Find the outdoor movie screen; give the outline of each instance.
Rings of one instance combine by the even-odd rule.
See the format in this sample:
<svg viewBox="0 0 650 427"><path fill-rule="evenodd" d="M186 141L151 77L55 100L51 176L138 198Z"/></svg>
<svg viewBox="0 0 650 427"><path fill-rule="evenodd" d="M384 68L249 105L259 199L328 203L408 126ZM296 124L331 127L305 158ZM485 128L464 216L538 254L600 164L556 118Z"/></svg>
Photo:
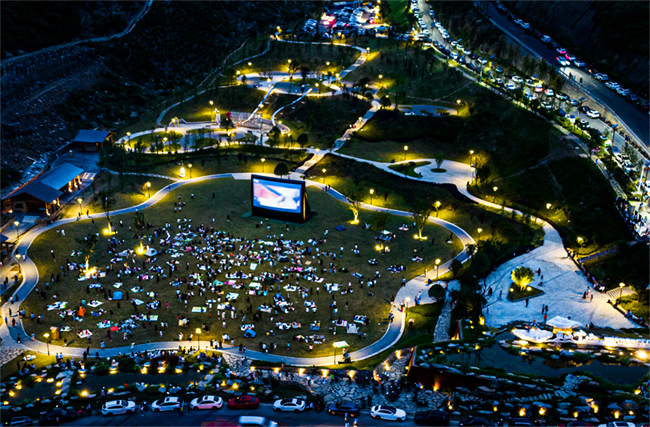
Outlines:
<svg viewBox="0 0 650 427"><path fill-rule="evenodd" d="M284 212L295 213L301 213L302 193L302 184L294 184L287 182L281 182L255 178L253 180L253 205L256 207Z"/></svg>

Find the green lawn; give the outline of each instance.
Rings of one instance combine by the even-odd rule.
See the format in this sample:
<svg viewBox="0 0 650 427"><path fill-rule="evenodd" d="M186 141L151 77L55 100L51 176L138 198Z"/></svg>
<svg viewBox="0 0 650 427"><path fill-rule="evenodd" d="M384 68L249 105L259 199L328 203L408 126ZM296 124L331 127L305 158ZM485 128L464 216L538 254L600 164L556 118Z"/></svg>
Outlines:
<svg viewBox="0 0 650 427"><path fill-rule="evenodd" d="M543 293L543 291L535 287L529 285L525 290L520 289L517 285L511 283L510 291L507 297L515 301L527 298L531 298L539 295Z"/></svg>
<svg viewBox="0 0 650 427"><path fill-rule="evenodd" d="M234 66L234 69L244 74L274 71L286 72L291 58L291 65L298 67L294 70L294 80L301 78L301 66L305 66L312 72L317 72L324 74L330 72L334 75L354 63L360 54L358 50L347 47L331 45L315 45L287 43L273 41L271 45L271 51L264 55L250 60L250 67L247 61Z"/></svg>
<svg viewBox="0 0 650 427"><path fill-rule="evenodd" d="M371 106L368 102L357 99L359 98L341 95L329 97L308 97L289 107L285 108L276 115L276 119L289 127L294 141L302 134L307 134L309 139L308 145L323 149L328 149L334 141L342 136L352 123L365 114ZM274 111L295 101L297 97L290 95L271 95L268 111Z"/></svg>
<svg viewBox="0 0 650 427"><path fill-rule="evenodd" d="M650 312L650 308L647 299L645 302L639 301L636 295L631 295L629 296L624 296L619 299L620 305L624 311L630 310L635 316L640 317L647 320Z"/></svg>
<svg viewBox="0 0 650 427"><path fill-rule="evenodd" d="M421 161L419 162L413 162L390 165L389 168L403 174L414 177L420 176L413 170L419 167L430 164L430 161Z"/></svg>
<svg viewBox="0 0 650 427"><path fill-rule="evenodd" d="M103 191L110 191L115 202L111 207L111 210L116 210L142 203L162 188L171 183L171 181L159 178L143 176L123 175L123 188L121 188L120 177L119 175L106 172L102 172L95 177L94 186L89 186L83 193L63 207L61 213L62 217L76 217L79 212L79 204L76 199L82 198L81 209L82 215L86 215L87 211L91 213L99 213L104 212L101 203L98 199L98 194ZM149 187L145 186L148 181L152 185Z"/></svg>
<svg viewBox="0 0 650 427"><path fill-rule="evenodd" d="M518 247L530 244L540 244L544 236L538 225L523 223L520 216L516 221L509 215L504 215L499 211L491 211L467 202L459 201L452 193L456 187L452 185L434 185L389 174L371 165L328 155L306 172L313 179L319 179L339 191L348 196L376 206L406 210L411 209L423 201L433 205L436 201L440 201L439 218L456 224L478 239L477 228L482 228L481 240L492 240L497 243L498 251L490 256L493 261ZM406 218L403 222L412 223ZM369 190L374 189L372 197ZM321 172L326 169L325 175Z"/></svg>
<svg viewBox="0 0 650 427"><path fill-rule="evenodd" d="M351 282L354 293L337 297L339 312L337 316L351 321L354 314L364 314L370 317L369 325L360 329L369 335L365 340L354 335L345 334L342 328L338 328L353 350L363 347L380 338L385 332L390 297L398 291L402 277L410 278L420 273L437 258L448 260L462 249L456 237L451 244L422 245L410 235L396 230L404 221L397 217L385 228L398 233L397 238L390 244L391 252L381 255L374 250L376 231L363 230L360 226L348 224L353 216L346 206L319 190L308 190L311 206L319 214L305 224L290 224L288 232L281 221L264 221L263 227L255 228L260 220L242 217L250 208L250 182L221 179L185 186L174 191L161 202L144 210L145 221L159 227L167 222L176 224L176 219L192 218L195 225L205 224L250 239L282 234L286 238L306 241L310 238L321 238L325 229L331 230L320 250L338 252L341 246L345 247L343 258L326 259L349 269L348 273L318 273L325 276L325 282L319 285L301 280L302 284L313 290L306 299L316 301L318 312L305 313L303 304L297 293L291 293L291 301L296 303L296 311L277 315L275 322L283 315L285 321L299 321L303 327L298 331L281 331L271 324L266 313L257 325L258 338L245 340L239 328L241 315L222 329L214 308L212 322L207 314L192 314L191 307L206 306L205 299L219 297L209 292L201 297L197 287L186 309L176 298L176 290L187 291L186 286L178 288L169 285L171 278L140 282L135 275L124 275L121 279L126 297L120 307L92 289L86 292L91 281L78 282L76 271L71 271L58 282L52 283L44 301L34 291L23 303L27 314L45 315L45 323L25 322L26 331L40 336L53 325L70 325L73 331L89 328L94 334L92 347L96 347L103 339L109 347L160 340L159 334L154 331L154 322L147 328L139 327L133 331L133 336L123 341L122 334L114 333L112 343L107 340L106 329L100 330L96 324L101 320L109 318L115 322L129 317L134 311L128 301L136 297L147 300L141 292L137 294L129 289L142 284L147 292L155 291L163 306L156 310L146 310L143 304L139 311L160 315L159 321L169 321L169 328L164 333L163 340L175 340L181 330L187 338L203 322L210 323L210 331L201 335L201 342L220 337L224 331L251 349L255 349L260 341L278 343L278 352L286 353L286 342L292 342L290 355L306 354L307 345L290 339L297 334L309 334L309 322L321 321L321 332L328 340L336 338L329 335L328 305L333 297L323 290L323 284L331 281L346 286ZM92 224L86 220L64 226L67 235L63 239L54 229L39 236L29 249L29 256L36 262L41 279L38 286L42 291L51 274L60 273L60 263L67 261L84 263L85 256L71 256L72 250L83 250L83 237L105 227L105 221ZM72 322L70 316L63 319L54 311L46 311L45 306L53 301L52 294L60 292L59 301L67 301L72 308L77 308L82 299L103 301L101 308L114 312L95 317L88 311L82 322ZM116 226L118 238L126 241L116 249L134 249L139 246L134 232L126 229L134 224L134 214L111 217L114 224L123 221L124 227ZM102 236L88 262L104 270L114 255L106 255L107 239ZM374 296L367 296L368 289L359 287L351 272L360 272L366 277L374 276L376 270L381 272L378 286L372 289ZM196 271L196 262L187 254L180 258L179 270L173 276L184 278ZM423 233L442 243L450 234L440 226L428 225ZM98 280L104 287L114 291L113 283L117 282L116 271L123 264L117 263L107 278ZM61 334L73 346L84 347L88 344L72 332ZM385 268L398 262L406 265L408 269L404 274L390 274ZM251 303L255 308L264 303L272 303L273 290L267 297L253 295ZM175 214L172 205L180 195L187 204L181 214ZM286 264L277 265L272 268L265 264L258 267L256 272L279 272ZM314 347L313 356L331 354L331 345ZM163 266L166 274L170 254L160 254L154 263ZM190 324L181 328L177 325L176 315L190 318ZM246 295L241 295L235 304L238 309L246 309ZM425 259L424 263L415 263L410 260L415 250ZM337 224L347 224L348 231L338 232L333 229ZM351 254L352 244L359 244L360 256ZM361 211L360 220L368 223L370 213ZM378 258L379 266L368 265L369 258ZM55 265L49 252L54 248L58 257ZM144 242L161 250L156 238L150 243ZM144 258L140 258L128 265L140 266ZM275 330L275 338L264 335L271 329ZM286 279L279 284L294 283L294 279ZM312 264L318 260L309 257L305 261ZM168 300L171 306L168 312L164 307ZM230 215L231 223L227 222L226 215ZM188 271L184 265L187 261L190 266ZM224 275L218 274L219 279L225 280ZM193 201L189 194L196 194ZM350 309L344 309L347 301Z"/></svg>

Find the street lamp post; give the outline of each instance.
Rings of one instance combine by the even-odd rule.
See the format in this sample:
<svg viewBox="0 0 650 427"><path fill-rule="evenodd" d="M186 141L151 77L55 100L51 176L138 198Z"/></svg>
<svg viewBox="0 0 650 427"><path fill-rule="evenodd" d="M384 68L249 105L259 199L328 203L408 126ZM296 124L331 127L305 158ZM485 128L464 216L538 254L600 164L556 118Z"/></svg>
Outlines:
<svg viewBox="0 0 650 427"><path fill-rule="evenodd" d="M480 242L480 237L483 230L481 229L483 228L479 228L477 229L478 235L478 242Z"/></svg>
<svg viewBox="0 0 650 427"><path fill-rule="evenodd" d="M494 201L496 204L496 192L498 191L498 187L496 186L493 187L494 195Z"/></svg>
<svg viewBox="0 0 650 427"><path fill-rule="evenodd" d="M324 168L322 169L323 177L323 185L325 185L326 181L325 173L326 175L326 169Z"/></svg>
<svg viewBox="0 0 650 427"><path fill-rule="evenodd" d="M441 262L440 258L435 260L436 270L436 279L438 279L439 275L439 266Z"/></svg>
<svg viewBox="0 0 650 427"><path fill-rule="evenodd" d="M435 205L436 211L436 217L438 218L439 207L441 206L441 202L440 201L436 201L434 207Z"/></svg>
<svg viewBox="0 0 650 427"><path fill-rule="evenodd" d="M151 184L150 182L146 182L145 186L146 186L148 192L148 196L150 199L150 190Z"/></svg>
<svg viewBox="0 0 650 427"><path fill-rule="evenodd" d="M547 217L550 217L550 209L552 208L552 204L551 203L547 203L546 205L547 211Z"/></svg>
<svg viewBox="0 0 650 427"><path fill-rule="evenodd" d="M408 146L406 144L404 147L404 160L406 160L406 155L408 150Z"/></svg>
<svg viewBox="0 0 650 427"><path fill-rule="evenodd" d="M43 335L47 341L47 346L48 356L50 356L50 352L49 345L50 344L49 340L50 334L48 333L46 333Z"/></svg>
<svg viewBox="0 0 650 427"><path fill-rule="evenodd" d="M200 353L200 336L202 331L201 328L196 328L195 333L196 331L197 336L198 346L198 350Z"/></svg>
<svg viewBox="0 0 650 427"><path fill-rule="evenodd" d="M19 230L18 225L19 227L19 221L14 221L14 224L16 228L17 237L16 238L16 242L18 242L19 236Z"/></svg>
<svg viewBox="0 0 650 427"><path fill-rule="evenodd" d="M79 214L81 217L82 212L81 208L82 202L83 201L82 198L77 198L77 202L79 203Z"/></svg>
<svg viewBox="0 0 650 427"><path fill-rule="evenodd" d="M267 159L263 158L261 159L263 170L263 174L264 172L264 164L266 160Z"/></svg>
<svg viewBox="0 0 650 427"><path fill-rule="evenodd" d="M620 283L619 286L620 291L619 292L619 297L618 299L620 304L620 300L622 297L622 291L625 286L625 284L624 283Z"/></svg>
<svg viewBox="0 0 650 427"><path fill-rule="evenodd" d="M474 165L473 154L474 154L474 150L470 150L469 153L470 151L470 165Z"/></svg>
<svg viewBox="0 0 650 427"><path fill-rule="evenodd" d="M370 189L369 194L370 192L371 198L371 204L372 206L373 202L374 189Z"/></svg>
<svg viewBox="0 0 650 427"><path fill-rule="evenodd" d="M192 164L190 163L189 162L188 166L190 177L191 180L192 176L192 171L191 173L192 168Z"/></svg>
<svg viewBox="0 0 650 427"><path fill-rule="evenodd" d="M577 237L577 239L576 239L579 245L579 247L576 255L579 256L580 248L582 248L584 241L585 240L581 237Z"/></svg>

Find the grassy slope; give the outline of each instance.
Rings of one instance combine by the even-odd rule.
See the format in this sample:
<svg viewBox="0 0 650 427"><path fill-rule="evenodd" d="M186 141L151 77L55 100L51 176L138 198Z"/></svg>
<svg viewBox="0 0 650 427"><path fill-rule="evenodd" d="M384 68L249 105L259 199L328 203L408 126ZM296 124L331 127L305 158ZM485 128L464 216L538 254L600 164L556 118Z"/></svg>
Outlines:
<svg viewBox="0 0 650 427"><path fill-rule="evenodd" d="M403 223L398 218L386 227L399 233L389 254L378 256L374 249L374 238L377 232L363 230L358 226L352 226L345 232L334 232L335 225L347 222L353 217L346 206L320 191L309 190L310 205L320 213L307 223L300 225L291 224L288 233L279 221L269 221L270 231L263 227L257 229L252 226L256 220L240 217L249 210L249 182L225 179L186 186L176 190L162 202L144 211L146 221L159 225L181 218L193 218L193 223L214 225L216 229L227 229L236 236L265 238L269 233L302 240L321 237L325 229L331 230L327 242L320 249L338 252L341 245L346 248L343 259L335 261L338 265L347 266L351 272L359 271L367 277L379 270L382 275L373 297L368 297L366 289L361 290L349 273L325 274L326 280L345 284L352 280L354 293L338 297L339 316L350 321L354 314L365 314L371 317L370 325L361 329L368 334L368 340L363 340L353 335L344 335L353 349L362 347L383 335L390 296L397 292L403 276L409 278L416 274L421 274L425 264L413 264L410 260L414 250L422 246L409 235L396 230ZM32 312L46 316L44 324L26 323L27 331L40 336L50 325L70 325L70 318L63 320L53 311L45 311L45 304L52 302L52 292L61 292L60 300L67 301L75 308L82 298L104 300L102 308L114 311L114 316L92 317L89 312L82 323L72 322L73 329L88 328L95 333L93 340L96 346L101 339L109 346L124 345L121 335L114 334L112 344L106 338L106 330L98 331L97 322L106 318L116 321L127 317L134 311L126 299L118 309L116 302L106 302L102 295L86 292L86 286L91 282L78 282L72 271L61 282L51 285L47 300L43 301L34 293L25 300L25 309L28 315ZM158 292L157 300L172 304L169 312L163 308L151 311L170 324L169 330L165 331L163 340L176 340L176 333L181 331L187 336L209 318L207 314L194 314L190 312L192 306L203 306L205 297L216 297L213 293L199 298L198 289L186 309L175 298L175 288L168 285L168 280L140 282L134 276L123 276L124 286L120 289L144 300L143 293L135 294L128 290L135 285L143 285L147 291ZM53 230L38 237L30 249L30 257L36 261L41 278L39 288L44 288L44 281L53 273L60 272L59 264L69 258L73 262L83 262L83 257L70 257L71 250L83 248L75 240L90 232L97 232L103 224L91 225L88 220L66 226L66 237L62 238ZM248 348L255 348L260 341L277 342L280 349L285 349L292 336L298 333L309 334L308 325L313 319L322 321L321 330L328 338L329 318L328 304L332 299L321 286L320 296L315 292L307 298L318 303L318 313L305 313L302 301L295 292L291 294L291 300L297 302L295 312L284 316L285 320L302 322L303 328L299 331L280 331L269 323L267 314L257 325L258 338L242 341ZM448 259L460 251L458 239L451 245L441 244L423 247L424 260L429 264L436 258ZM229 320L225 331L217 321L210 322L211 330L200 337L202 341L220 337L226 331L240 343L243 334L238 327L241 322L239 318L235 321ZM133 215L113 216L114 223L122 219L126 225L118 230L118 237L127 241L120 249L135 248L138 242L126 227L133 223ZM135 330L132 339L135 343L159 339L151 324L147 329L140 327ZM91 265L96 259L101 267L108 264L109 257L104 253L108 242L102 238L90 260ZM440 243L447 238L449 232L431 224L424 232ZM384 269L398 261L408 266L406 274L389 274ZM187 203L180 215L173 214L172 202L177 200L177 194ZM192 260L186 255L179 260L181 268L175 275L185 278L194 268L187 271L183 264ZM292 342L291 355L305 354L308 345ZM86 342L75 338L73 333L63 333L73 346L85 346ZM252 297L252 303L255 308L264 302L271 302L273 293L266 297ZM176 314L187 317L192 321L188 327L178 328ZM329 345L315 346L313 355L331 354ZM114 271L110 277L99 281L109 289L117 279ZM55 238L58 264L54 264L49 253ZM361 257L353 256L350 252L353 242L361 247ZM371 266L365 261L373 256L379 258L380 266ZM245 309L245 296L241 296L236 304L238 309ZM169 260L169 255L158 255L157 265ZM264 332L275 328L276 337L265 337ZM361 212L361 221L368 221L369 213ZM259 266L257 272L272 270L265 266ZM313 283L302 281L309 288L316 288ZM226 215L231 215L232 222L226 224ZM344 309L345 301L349 302L349 310ZM195 199L190 201L190 193L195 193ZM211 196L212 191L218 195L215 200ZM142 257L135 263L140 266ZM141 305L141 312L148 311Z"/></svg>

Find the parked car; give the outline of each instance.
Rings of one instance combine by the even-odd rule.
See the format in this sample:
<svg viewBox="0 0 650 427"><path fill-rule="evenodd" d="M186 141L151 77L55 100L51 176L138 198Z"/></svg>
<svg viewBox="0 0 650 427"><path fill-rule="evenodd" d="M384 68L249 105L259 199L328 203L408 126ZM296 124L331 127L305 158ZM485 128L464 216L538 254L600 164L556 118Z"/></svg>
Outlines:
<svg viewBox="0 0 650 427"><path fill-rule="evenodd" d="M535 424L530 419L526 418L511 418L509 424L511 426L534 426Z"/></svg>
<svg viewBox="0 0 650 427"><path fill-rule="evenodd" d="M372 406L370 414L372 418L393 421L405 421L407 416L405 411L401 409L392 406L382 405Z"/></svg>
<svg viewBox="0 0 650 427"><path fill-rule="evenodd" d="M569 101L573 106L577 106L579 105L579 101L575 99L570 99L570 101Z"/></svg>
<svg viewBox="0 0 650 427"><path fill-rule="evenodd" d="M554 96L554 94L555 94L553 89L551 88L549 88L544 91L545 95L549 96L550 97Z"/></svg>
<svg viewBox="0 0 650 427"><path fill-rule="evenodd" d="M513 75L511 79L515 82L519 84L523 83L523 79L520 77L515 75L514 77Z"/></svg>
<svg viewBox="0 0 650 427"><path fill-rule="evenodd" d="M450 421L450 417L448 413L438 410L430 410L428 411L416 412L414 419L415 423L419 425L434 426L448 426Z"/></svg>
<svg viewBox="0 0 650 427"><path fill-rule="evenodd" d="M508 83L506 87L509 90L513 91L517 89L516 85L513 83Z"/></svg>
<svg viewBox="0 0 650 427"><path fill-rule="evenodd" d="M594 110L591 110L586 113L590 118L596 119L600 117L600 113L598 111Z"/></svg>
<svg viewBox="0 0 650 427"><path fill-rule="evenodd" d="M352 402L339 402L328 406L327 411L329 414L336 415L345 415L346 413L355 417L358 417L360 413L360 407Z"/></svg>
<svg viewBox="0 0 650 427"><path fill-rule="evenodd" d="M586 65L585 63L577 59L573 61L573 62L576 67L581 68L585 66Z"/></svg>
<svg viewBox="0 0 650 427"><path fill-rule="evenodd" d="M58 424L75 420L77 417L77 413L73 410L68 410L60 408L56 408L51 411L40 418L39 424L46 425Z"/></svg>
<svg viewBox="0 0 650 427"><path fill-rule="evenodd" d="M212 395L205 395L205 396L194 398L190 403L191 409L219 409L223 406L223 401L221 397Z"/></svg>
<svg viewBox="0 0 650 427"><path fill-rule="evenodd" d="M561 55L566 54L566 49L562 47L558 47L557 49L556 47L556 52Z"/></svg>
<svg viewBox="0 0 650 427"><path fill-rule="evenodd" d="M17 416L3 422L3 426L29 426L33 425L33 421L30 417L24 416Z"/></svg>
<svg viewBox="0 0 650 427"><path fill-rule="evenodd" d="M540 40L545 43L550 43L552 41L551 37L547 35L543 35Z"/></svg>
<svg viewBox="0 0 650 427"><path fill-rule="evenodd" d="M565 58L559 56L555 58L561 66L570 66L571 62Z"/></svg>
<svg viewBox="0 0 650 427"><path fill-rule="evenodd" d="M276 411L303 412L306 408L306 403L304 400L293 398L289 399L279 399L275 401L272 408Z"/></svg>
<svg viewBox="0 0 650 427"><path fill-rule="evenodd" d="M611 421L613 422L609 422L606 424L601 424L597 427L635 427L635 425L633 422L619 421Z"/></svg>
<svg viewBox="0 0 650 427"><path fill-rule="evenodd" d="M486 419L482 417L472 417L470 418L466 418L462 420L461 421L459 425L462 426L492 426L493 424L489 421Z"/></svg>
<svg viewBox="0 0 650 427"><path fill-rule="evenodd" d="M566 56L565 57L568 61L573 62L576 58L575 56L568 53L564 55Z"/></svg>
<svg viewBox="0 0 650 427"><path fill-rule="evenodd" d="M238 427L276 427L279 425L275 422L267 419L263 417L255 416L240 416L238 422Z"/></svg>
<svg viewBox="0 0 650 427"><path fill-rule="evenodd" d="M153 412L174 411L180 411L184 404L182 400L178 397L169 396L171 397L166 397L155 401L151 404L151 409Z"/></svg>
<svg viewBox="0 0 650 427"><path fill-rule="evenodd" d="M630 92L630 90L628 89L622 88L624 87L620 87L616 89L616 91L617 93L623 96L627 96Z"/></svg>
<svg viewBox="0 0 650 427"><path fill-rule="evenodd" d="M637 94L629 93L627 97L628 97L628 100L632 102L636 102L638 100L638 96L636 95Z"/></svg>
<svg viewBox="0 0 650 427"><path fill-rule="evenodd" d="M238 397L234 397L229 400L227 405L228 409L255 409L259 408L259 398L251 396L240 396Z"/></svg>
<svg viewBox="0 0 650 427"><path fill-rule="evenodd" d="M562 100L566 100L568 99L568 95L564 93L556 93L556 98Z"/></svg>
<svg viewBox="0 0 650 427"><path fill-rule="evenodd" d="M102 408L102 415L106 416L115 415L125 414L129 413L131 414L135 413L136 408L136 404L132 401L120 400L105 402Z"/></svg>
<svg viewBox="0 0 650 427"><path fill-rule="evenodd" d="M607 74L597 73L594 76L595 79L602 81L608 81L609 79L608 75Z"/></svg>
<svg viewBox="0 0 650 427"><path fill-rule="evenodd" d="M614 90L618 89L620 86L617 82L611 81L610 81L606 83L606 87L607 87Z"/></svg>

